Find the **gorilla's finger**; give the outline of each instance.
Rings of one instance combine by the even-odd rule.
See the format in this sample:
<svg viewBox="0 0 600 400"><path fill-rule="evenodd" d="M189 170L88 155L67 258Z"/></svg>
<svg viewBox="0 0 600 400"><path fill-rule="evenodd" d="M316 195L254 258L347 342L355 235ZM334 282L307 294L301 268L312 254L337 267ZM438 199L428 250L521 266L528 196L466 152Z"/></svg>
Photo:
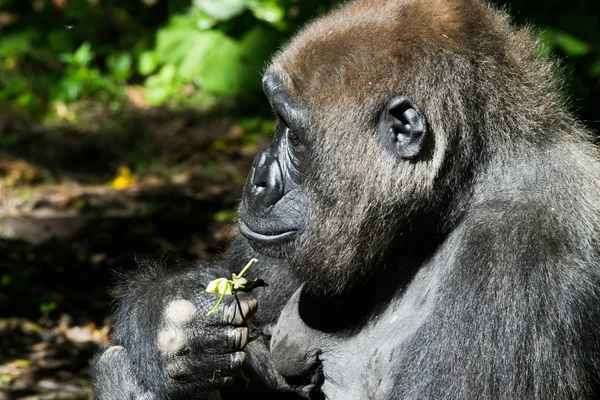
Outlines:
<svg viewBox="0 0 600 400"><path fill-rule="evenodd" d="M94 389L93 400L110 400L133 399L150 399L154 397L146 392L136 380L133 368L127 350L120 346L112 346L93 361L93 380L92 385Z"/></svg>
<svg viewBox="0 0 600 400"><path fill-rule="evenodd" d="M227 334L227 348L231 350L239 350L243 349L246 345L248 341L249 335L249 329L246 327L240 327L238 328L230 327Z"/></svg>
<svg viewBox="0 0 600 400"><path fill-rule="evenodd" d="M234 296L228 296L218 308L215 314L215 323L228 324L239 326L245 324L248 319L254 314L258 306L258 303L256 299L250 295L243 293L239 293Z"/></svg>
<svg viewBox="0 0 600 400"><path fill-rule="evenodd" d="M213 357L201 359L197 357L191 356L177 357L172 360L166 368L170 378L182 383L188 383L195 382L201 377L206 376L206 371L207 365L213 366L214 370L208 382L211 386L217 387L221 387L230 383L233 381L233 377L241 368L246 358L245 352L237 352L214 355Z"/></svg>
<svg viewBox="0 0 600 400"><path fill-rule="evenodd" d="M248 342L249 336L249 329L246 327L226 326L222 326L211 331L211 335L207 336L204 332L200 332L196 335L188 337L185 343L185 346L179 354L183 355L202 358L203 354L218 354L230 353L242 350Z"/></svg>

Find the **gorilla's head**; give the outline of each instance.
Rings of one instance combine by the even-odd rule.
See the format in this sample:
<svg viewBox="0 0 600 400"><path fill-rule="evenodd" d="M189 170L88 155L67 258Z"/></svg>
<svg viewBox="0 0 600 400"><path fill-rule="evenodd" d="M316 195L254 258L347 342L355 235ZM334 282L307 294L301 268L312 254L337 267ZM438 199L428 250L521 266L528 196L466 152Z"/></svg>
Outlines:
<svg viewBox="0 0 600 400"><path fill-rule="evenodd" d="M396 258L408 259L431 253L440 239L455 225L471 198L470 187L491 151L500 151L512 141L528 138L504 138L520 109L531 110L531 98L540 95L546 64L537 62L531 46L528 32L514 32L504 16L492 12L477 0L404 0L390 1L358 0L312 23L302 31L274 59L263 77L264 89L278 120L274 141L257 156L247 181L240 211L240 231L259 253L287 259L312 287L336 292L387 266Z"/></svg>

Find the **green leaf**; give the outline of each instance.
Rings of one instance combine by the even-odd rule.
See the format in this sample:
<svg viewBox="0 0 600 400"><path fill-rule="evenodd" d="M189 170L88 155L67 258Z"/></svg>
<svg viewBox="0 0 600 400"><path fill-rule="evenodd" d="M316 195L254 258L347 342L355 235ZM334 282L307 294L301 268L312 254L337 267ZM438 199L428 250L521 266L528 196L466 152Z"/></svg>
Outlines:
<svg viewBox="0 0 600 400"><path fill-rule="evenodd" d="M215 19L223 21L228 20L242 13L246 8L244 0L194 0L193 5L197 8Z"/></svg>
<svg viewBox="0 0 600 400"><path fill-rule="evenodd" d="M73 47L72 43L73 37L69 35L68 30L62 29L51 31L48 35L48 43L49 49L56 54L65 53L69 52Z"/></svg>
<svg viewBox="0 0 600 400"><path fill-rule="evenodd" d="M253 28L240 39L242 71L242 89L246 92L256 92L261 90L262 86L261 76L264 70L267 61L279 45L278 36L273 34L272 29L268 29L259 25Z"/></svg>
<svg viewBox="0 0 600 400"><path fill-rule="evenodd" d="M31 39L32 33L25 31L27 32L21 32L10 35L5 36L0 39L0 57L19 57L24 55L30 50L31 44Z"/></svg>
<svg viewBox="0 0 600 400"><path fill-rule="evenodd" d="M130 78L133 72L132 69L133 60L131 54L126 52L122 52L109 55L106 61L109 70L114 78L118 81L125 81Z"/></svg>
<svg viewBox="0 0 600 400"><path fill-rule="evenodd" d="M187 55L180 65L178 72L181 79L197 82L202 82L202 89L216 94L235 95L240 92L242 76L241 56L242 52L240 44L220 31L205 31L196 33L190 41Z"/></svg>
<svg viewBox="0 0 600 400"><path fill-rule="evenodd" d="M211 16L201 11L198 11L197 16L196 23L196 27L200 30L207 30L215 26L217 22L217 20Z"/></svg>
<svg viewBox="0 0 600 400"><path fill-rule="evenodd" d="M215 213L214 217L213 217L215 221L220 222L228 222L232 221L236 218L238 214L236 209L233 210L222 210L216 213Z"/></svg>
<svg viewBox="0 0 600 400"><path fill-rule="evenodd" d="M34 101L34 97L32 93L28 92L26 92L17 97L14 102L15 105L20 107L27 108Z"/></svg>
<svg viewBox="0 0 600 400"><path fill-rule="evenodd" d="M182 59L186 57L189 48L187 47L191 36L194 36L198 31L194 21L186 16L176 16L170 20L169 24L164 28L160 29L157 34L156 43L156 48L155 52L158 62L164 64L171 64L178 65Z"/></svg>
<svg viewBox="0 0 600 400"><path fill-rule="evenodd" d="M87 66L94 58L94 54L91 50L91 46L87 41L80 46L72 56L72 63L78 66L83 67Z"/></svg>
<svg viewBox="0 0 600 400"><path fill-rule="evenodd" d="M562 49L564 53L570 56L575 57L579 57L587 55L591 51L591 47L586 43L579 39L567 33L560 31L554 31L554 41L558 47Z"/></svg>
<svg viewBox="0 0 600 400"><path fill-rule="evenodd" d="M138 73L143 76L148 76L156 70L158 64L156 54L154 51L146 51L141 53L138 59L138 66L137 64Z"/></svg>
<svg viewBox="0 0 600 400"><path fill-rule="evenodd" d="M163 87L151 87L146 89L144 93L144 97L149 104L155 106L162 105L166 103L171 95L171 91L167 88Z"/></svg>
<svg viewBox="0 0 600 400"><path fill-rule="evenodd" d="M252 1L248 1L248 6L252 12L254 16L258 19L269 23L275 25L283 21L285 14L285 9L275 1L264 1L254 0Z"/></svg>
<svg viewBox="0 0 600 400"><path fill-rule="evenodd" d="M57 303L53 301L49 302L40 304L40 310L43 314L47 314L56 309L57 307Z"/></svg>
<svg viewBox="0 0 600 400"><path fill-rule="evenodd" d="M166 65L161 68L161 69L158 75L160 82L165 83L170 83L174 81L177 72L175 66L171 65Z"/></svg>

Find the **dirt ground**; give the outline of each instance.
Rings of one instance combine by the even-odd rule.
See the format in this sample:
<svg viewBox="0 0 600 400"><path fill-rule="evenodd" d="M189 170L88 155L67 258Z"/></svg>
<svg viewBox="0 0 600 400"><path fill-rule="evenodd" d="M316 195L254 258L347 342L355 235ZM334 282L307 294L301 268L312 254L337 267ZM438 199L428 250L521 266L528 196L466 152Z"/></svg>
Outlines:
<svg viewBox="0 0 600 400"><path fill-rule="evenodd" d="M89 360L109 340L111 323L109 306L118 293L111 290L117 272L132 268L135 256L148 255L172 264L180 258L205 262L227 249L235 230L235 211L247 171L257 149L265 144L269 137L257 133L261 121L239 123L224 115L201 116L191 112L174 113L160 110L94 116L76 125L39 127L10 116L0 117L0 399L86 399L90 397Z"/></svg>

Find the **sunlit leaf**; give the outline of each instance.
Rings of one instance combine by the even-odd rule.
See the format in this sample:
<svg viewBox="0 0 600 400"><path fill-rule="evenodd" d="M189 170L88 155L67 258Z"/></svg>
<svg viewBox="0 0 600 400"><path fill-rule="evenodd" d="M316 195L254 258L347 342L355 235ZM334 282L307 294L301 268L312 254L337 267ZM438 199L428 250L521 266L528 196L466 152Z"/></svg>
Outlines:
<svg viewBox="0 0 600 400"><path fill-rule="evenodd" d="M171 65L165 65L160 71L158 75L159 78L161 82L165 83L169 83L173 81L174 80L177 73L175 66Z"/></svg>
<svg viewBox="0 0 600 400"><path fill-rule="evenodd" d="M199 30L207 30L213 27L217 22L217 20L211 16L203 12L198 11L198 16L196 21L196 25Z"/></svg>
<svg viewBox="0 0 600 400"><path fill-rule="evenodd" d="M181 78L186 80L195 81L197 77L201 77L203 82L202 89L213 93L231 95L239 94L242 79L241 48L240 43L218 31L198 32L190 42L187 55L180 64L178 72Z"/></svg>
<svg viewBox="0 0 600 400"><path fill-rule="evenodd" d="M152 87L144 89L144 97L148 104L155 106L162 105L166 103L171 95L171 91L167 88L163 87Z"/></svg>
<svg viewBox="0 0 600 400"><path fill-rule="evenodd" d="M138 63L137 68L139 74L145 76L149 75L155 71L158 65L157 60L156 53L153 51L146 51L141 53L138 59Z"/></svg>
<svg viewBox="0 0 600 400"><path fill-rule="evenodd" d="M193 3L195 7L207 14L218 20L228 20L237 15L241 14L245 8L244 0L194 0Z"/></svg>
<svg viewBox="0 0 600 400"><path fill-rule="evenodd" d="M284 20L285 14L285 9L275 1L255 0L248 2L249 7L252 12L257 19L273 24L279 23Z"/></svg>
<svg viewBox="0 0 600 400"><path fill-rule="evenodd" d="M133 72L132 69L133 60L131 54L124 52L109 55L106 61L109 69L113 77L118 81L125 81L130 78Z"/></svg>
<svg viewBox="0 0 600 400"><path fill-rule="evenodd" d="M566 54L573 57L578 57L586 55L591 51L591 47L589 45L578 38L567 33L560 31L554 31L554 41L559 48Z"/></svg>
<svg viewBox="0 0 600 400"><path fill-rule="evenodd" d="M176 16L170 20L169 24L164 28L160 29L156 37L156 52L157 59L160 63L178 65L182 59L187 56L189 41L192 36L199 32L194 20L187 16Z"/></svg>
<svg viewBox="0 0 600 400"><path fill-rule="evenodd" d="M87 66L94 58L94 54L91 50L91 43L85 42L79 47L73 55L72 59L73 63L79 66Z"/></svg>

